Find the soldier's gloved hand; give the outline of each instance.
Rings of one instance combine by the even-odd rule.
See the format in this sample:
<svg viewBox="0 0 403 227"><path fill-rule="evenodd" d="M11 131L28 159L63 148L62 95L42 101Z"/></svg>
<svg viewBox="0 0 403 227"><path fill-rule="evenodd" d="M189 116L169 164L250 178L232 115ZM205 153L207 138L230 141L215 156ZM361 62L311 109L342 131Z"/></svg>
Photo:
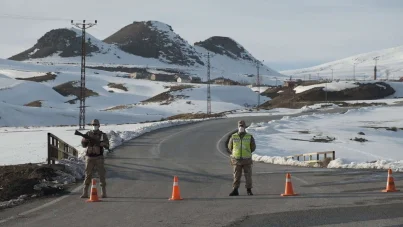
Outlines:
<svg viewBox="0 0 403 227"><path fill-rule="evenodd" d="M101 142L100 145L100 146L105 147L107 147L107 144L105 142Z"/></svg>

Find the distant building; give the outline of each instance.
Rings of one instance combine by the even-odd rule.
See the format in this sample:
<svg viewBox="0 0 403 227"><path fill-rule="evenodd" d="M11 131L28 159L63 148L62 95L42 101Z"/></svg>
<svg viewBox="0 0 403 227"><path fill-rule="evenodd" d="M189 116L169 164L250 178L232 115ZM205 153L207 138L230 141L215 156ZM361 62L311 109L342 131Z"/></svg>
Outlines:
<svg viewBox="0 0 403 227"><path fill-rule="evenodd" d="M177 82L180 83L190 83L191 81L191 77L186 75L177 75Z"/></svg>
<svg viewBox="0 0 403 227"><path fill-rule="evenodd" d="M203 80L199 77L193 76L191 78L191 82L194 83L201 83L202 81Z"/></svg>
<svg viewBox="0 0 403 227"><path fill-rule="evenodd" d="M296 84L297 86L297 81L287 80L289 81L284 81L284 85L282 86L291 88L295 87Z"/></svg>
<svg viewBox="0 0 403 227"><path fill-rule="evenodd" d="M180 83L201 83L201 79L200 77L185 75L177 75L176 78L177 78L177 82Z"/></svg>
<svg viewBox="0 0 403 227"><path fill-rule="evenodd" d="M214 84L227 85L240 85L240 83L226 78L220 77L222 78L217 78L212 80Z"/></svg>
<svg viewBox="0 0 403 227"><path fill-rule="evenodd" d="M147 72L135 72L130 74L129 73L129 77L133 79L150 79L151 73Z"/></svg>
<svg viewBox="0 0 403 227"><path fill-rule="evenodd" d="M175 75L167 74L151 74L150 80L157 81L172 82L176 82L177 80Z"/></svg>

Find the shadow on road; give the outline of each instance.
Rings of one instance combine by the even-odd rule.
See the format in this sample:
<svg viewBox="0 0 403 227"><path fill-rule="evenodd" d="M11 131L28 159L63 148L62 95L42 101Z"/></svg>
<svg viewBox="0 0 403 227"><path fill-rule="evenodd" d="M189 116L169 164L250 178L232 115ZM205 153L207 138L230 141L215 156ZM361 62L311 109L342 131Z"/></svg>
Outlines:
<svg viewBox="0 0 403 227"><path fill-rule="evenodd" d="M276 227L294 226L303 227L312 226L329 225L344 224L357 222L381 220L387 219L402 218L403 216L403 203L396 203L392 204L388 204L350 207L330 208L315 209L283 212L268 214L263 214L247 216L238 221L226 226L229 227L244 227L242 226L255 227L267 226ZM403 225L395 225L399 227ZM386 209L389 212L385 212ZM365 210L365 212L361 211Z"/></svg>

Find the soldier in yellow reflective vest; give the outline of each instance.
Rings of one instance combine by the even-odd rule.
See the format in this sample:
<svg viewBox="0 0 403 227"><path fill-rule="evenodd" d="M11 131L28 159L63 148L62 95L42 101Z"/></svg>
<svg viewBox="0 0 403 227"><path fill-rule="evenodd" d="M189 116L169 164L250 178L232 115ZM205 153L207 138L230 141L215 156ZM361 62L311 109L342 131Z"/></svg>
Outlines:
<svg viewBox="0 0 403 227"><path fill-rule="evenodd" d="M233 134L230 139L228 143L228 148L231 153L231 164L233 167L234 180L233 181L233 191L228 195L233 196L239 196L238 188L239 188L243 169L246 182L247 194L249 195L253 195L252 190L252 165L253 163L252 158L252 154L256 148L255 140L251 134L245 132L246 125L244 120L238 122L238 132Z"/></svg>

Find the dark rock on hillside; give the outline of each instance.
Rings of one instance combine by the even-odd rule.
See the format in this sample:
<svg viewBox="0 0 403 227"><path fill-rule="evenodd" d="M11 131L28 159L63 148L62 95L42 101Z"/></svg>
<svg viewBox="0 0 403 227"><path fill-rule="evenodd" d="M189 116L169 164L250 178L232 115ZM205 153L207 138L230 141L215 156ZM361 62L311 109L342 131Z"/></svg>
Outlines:
<svg viewBox="0 0 403 227"><path fill-rule="evenodd" d="M131 24L126 26L114 34L104 40L104 42L111 44L116 44L119 48L128 53L147 58L156 58L168 63L188 66L197 64L204 65L204 63L201 59L198 52L182 38L174 32L170 26L157 21L149 21L145 22L134 22Z"/></svg>
<svg viewBox="0 0 403 227"><path fill-rule="evenodd" d="M11 60L15 60L20 61L39 58L44 58L52 55L56 53L60 52L59 56L64 57L72 57L81 56L81 33L79 36L75 31L68 29L56 29L48 32L42 37L38 41L33 47L23 52L9 58ZM90 39L87 39L86 47L86 51L87 55L91 55L92 52L100 51L98 47L92 44Z"/></svg>
<svg viewBox="0 0 403 227"><path fill-rule="evenodd" d="M360 86L340 91L328 92L326 93L323 89L323 87L317 87L297 94L292 90L288 88L283 88L283 93L277 93L279 95L261 105L261 108L271 109L272 108L300 108L306 105L311 105L317 102L324 102L327 95L327 100L333 102L337 101L358 100L372 100L384 98L388 96L392 95L396 92L389 84L382 82L375 83L356 83Z"/></svg>
<svg viewBox="0 0 403 227"><path fill-rule="evenodd" d="M254 61L255 59L247 52L245 48L240 45L232 39L228 37L226 37L214 36L204 41L198 42L197 42L193 45L202 47L211 52L218 54L227 56L234 59L241 59L250 61Z"/></svg>

